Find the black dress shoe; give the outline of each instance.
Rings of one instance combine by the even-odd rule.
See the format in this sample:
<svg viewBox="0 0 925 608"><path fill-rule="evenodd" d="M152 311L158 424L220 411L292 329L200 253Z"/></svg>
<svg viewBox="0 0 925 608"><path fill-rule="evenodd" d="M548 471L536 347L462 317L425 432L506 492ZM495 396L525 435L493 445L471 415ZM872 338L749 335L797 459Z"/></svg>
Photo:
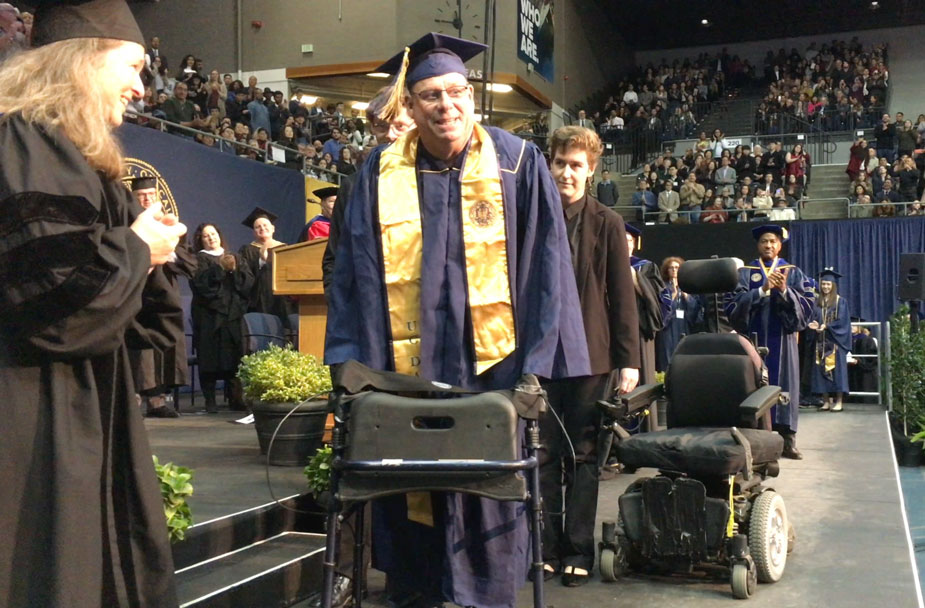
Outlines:
<svg viewBox="0 0 925 608"><path fill-rule="evenodd" d="M161 407L151 408L147 410L145 417L152 418L179 418L179 413L171 407L165 406L159 406Z"/></svg>
<svg viewBox="0 0 925 608"><path fill-rule="evenodd" d="M801 452L794 446L786 446L782 452L782 457L795 460L802 460L803 456Z"/></svg>
<svg viewBox="0 0 925 608"><path fill-rule="evenodd" d="M345 608L353 604L352 589L352 582L350 578L336 574L334 580L332 598L332 608ZM312 598L309 603L309 608L320 608L322 604L322 595L320 592L317 596Z"/></svg>

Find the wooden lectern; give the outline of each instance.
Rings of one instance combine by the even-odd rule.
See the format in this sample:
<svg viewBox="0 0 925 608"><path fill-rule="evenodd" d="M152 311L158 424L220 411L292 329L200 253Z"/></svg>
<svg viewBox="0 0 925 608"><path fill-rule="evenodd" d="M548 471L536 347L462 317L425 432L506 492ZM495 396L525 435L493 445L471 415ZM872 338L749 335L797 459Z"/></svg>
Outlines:
<svg viewBox="0 0 925 608"><path fill-rule="evenodd" d="M327 308L323 290L322 271L322 259L328 238L321 238L307 242L277 247L271 250L273 267L272 284L274 295L294 295L299 297L299 351L323 359Z"/></svg>

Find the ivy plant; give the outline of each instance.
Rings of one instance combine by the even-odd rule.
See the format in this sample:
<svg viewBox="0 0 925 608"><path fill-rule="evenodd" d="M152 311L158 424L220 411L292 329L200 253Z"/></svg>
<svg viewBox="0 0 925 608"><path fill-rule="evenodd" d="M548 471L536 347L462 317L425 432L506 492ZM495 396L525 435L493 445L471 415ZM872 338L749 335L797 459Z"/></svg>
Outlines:
<svg viewBox="0 0 925 608"><path fill-rule="evenodd" d="M304 471L310 489L316 498L322 493L330 489L330 480L333 455L332 449L330 445L325 446L317 449L316 453L309 462Z"/></svg>
<svg viewBox="0 0 925 608"><path fill-rule="evenodd" d="M159 480L169 539L173 543L183 540L187 529L192 523L192 514L186 499L193 494L193 487L191 481L194 473L191 469L171 463L160 464L156 455L153 460L157 476Z"/></svg>
<svg viewBox="0 0 925 608"><path fill-rule="evenodd" d="M318 361L314 356L296 351L289 347L283 348L272 344L268 349L262 350L242 358L237 375L241 381L245 397L253 401L284 403L295 403L330 392L332 386L329 368Z"/></svg>

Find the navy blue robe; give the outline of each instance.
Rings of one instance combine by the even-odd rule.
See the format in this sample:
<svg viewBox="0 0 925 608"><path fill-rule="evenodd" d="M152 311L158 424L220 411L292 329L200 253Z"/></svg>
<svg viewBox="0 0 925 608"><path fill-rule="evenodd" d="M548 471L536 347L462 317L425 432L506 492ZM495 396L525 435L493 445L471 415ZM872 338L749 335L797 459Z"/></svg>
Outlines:
<svg viewBox="0 0 925 608"><path fill-rule="evenodd" d="M850 317L846 298L839 297L834 312L830 310L828 314L829 319L823 319L823 310L820 306L820 300L816 301L813 319L821 325L825 323L826 329L820 333L815 332L816 347L820 347L820 340L824 340L824 353L829 354L834 346L835 358L835 368L828 377L824 371L824 365L817 362L814 356L811 377L811 388L813 393L818 394L846 393L849 391L847 355L852 346L852 339ZM812 352L816 353L815 347Z"/></svg>
<svg viewBox="0 0 925 608"><path fill-rule="evenodd" d="M666 371L670 362L672 354L683 336L691 334L701 313L701 306L697 297L689 294L682 296L680 290L672 295L670 285L666 285L662 293L663 300L668 297L670 304L666 316L665 326L656 337L656 371ZM679 312L684 314L679 316Z"/></svg>
<svg viewBox="0 0 925 608"><path fill-rule="evenodd" d="M754 333L758 335L758 345L768 347L769 352L765 360L768 371L770 384L780 386L789 396L789 405L779 405L772 407L772 419L774 424L796 431L798 421L800 376L796 333L804 329L812 317L815 297L810 282L798 267L790 265L783 259L779 257L778 270L788 265L787 288L783 294L772 288L770 295L762 296L760 291L766 280L766 276L758 259L739 270L739 283L735 292L726 298L726 312L735 330L748 338Z"/></svg>
<svg viewBox="0 0 925 608"><path fill-rule="evenodd" d="M535 146L498 129L487 127L498 153L508 240L507 254L517 341L516 351L481 375L476 376L474 347L468 317L466 262L462 237L460 178L465 152L450 165L431 156L420 145L417 160L423 239L421 294L421 376L478 390L512 387L524 372L552 379L590 374L590 366L560 198L541 153ZM374 502L373 547L377 568L388 572L390 584L413 588L432 595L435 591L454 603L490 608L514 606L517 589L524 583L529 559L529 543L524 506L447 493L444 509L439 508L439 495L434 494L435 528L408 521L404 497ZM359 173L347 207L337 247L333 282L329 295L325 363L334 364L354 359L376 369L393 370L377 204L379 161L382 147L372 152Z"/></svg>

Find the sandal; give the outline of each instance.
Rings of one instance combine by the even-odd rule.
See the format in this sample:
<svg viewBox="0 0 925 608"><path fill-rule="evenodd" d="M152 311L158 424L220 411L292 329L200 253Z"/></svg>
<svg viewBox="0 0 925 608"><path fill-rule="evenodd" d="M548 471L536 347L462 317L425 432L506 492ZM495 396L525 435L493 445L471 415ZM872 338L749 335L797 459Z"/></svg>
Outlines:
<svg viewBox="0 0 925 608"><path fill-rule="evenodd" d="M577 587L586 584L591 578L590 572L581 568L566 566L562 576L562 584L567 587Z"/></svg>
<svg viewBox="0 0 925 608"><path fill-rule="evenodd" d="M543 568L543 577L544 581L548 582L558 574L558 569L551 563L544 563ZM532 582L534 579L534 571L532 567L528 574L528 579Z"/></svg>

